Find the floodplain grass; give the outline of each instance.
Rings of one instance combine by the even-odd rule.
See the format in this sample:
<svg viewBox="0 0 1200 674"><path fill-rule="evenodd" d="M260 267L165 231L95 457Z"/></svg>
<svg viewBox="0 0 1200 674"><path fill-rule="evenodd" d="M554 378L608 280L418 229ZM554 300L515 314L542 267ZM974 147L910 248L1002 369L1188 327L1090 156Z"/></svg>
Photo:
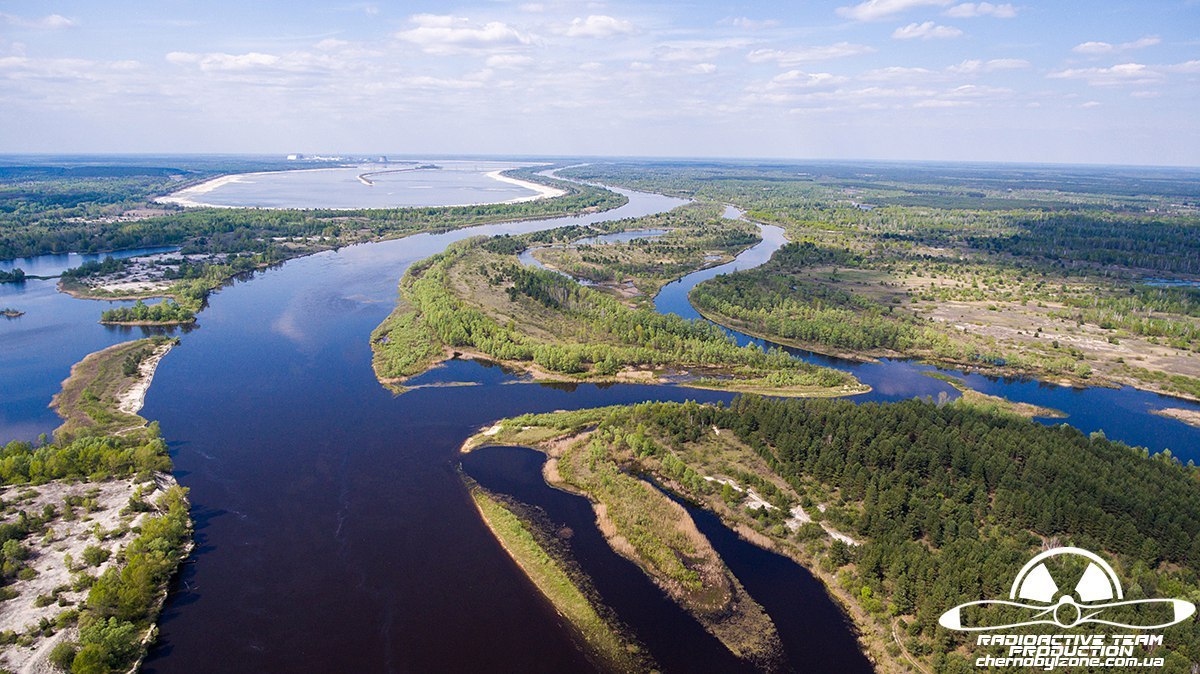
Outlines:
<svg viewBox="0 0 1200 674"><path fill-rule="evenodd" d="M640 672L652 669L648 656L634 643L624 637L622 628L602 616L588 596L571 577L562 564L548 553L522 519L498 500L479 487L474 487L470 493L484 521L505 550L542 594L573 626L587 645L615 672Z"/></svg>

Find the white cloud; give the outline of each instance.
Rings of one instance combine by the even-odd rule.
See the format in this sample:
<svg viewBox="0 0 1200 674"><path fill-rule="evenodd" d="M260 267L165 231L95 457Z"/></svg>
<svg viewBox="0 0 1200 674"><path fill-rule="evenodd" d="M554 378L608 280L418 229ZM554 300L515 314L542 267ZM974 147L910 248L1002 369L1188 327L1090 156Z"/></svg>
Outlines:
<svg viewBox="0 0 1200 674"><path fill-rule="evenodd" d="M1200 60L1193 60L1185 62L1162 67L1164 71L1172 73L1191 74L1200 73Z"/></svg>
<svg viewBox="0 0 1200 674"><path fill-rule="evenodd" d="M452 53L457 51L483 48L526 45L531 42L530 37L519 32L504 22L493 21L480 25L471 23L469 19L447 15L418 14L410 17L410 22L416 26L408 30L398 32L393 36L403 41L418 45L424 50L431 53Z"/></svg>
<svg viewBox="0 0 1200 674"><path fill-rule="evenodd" d="M1125 49L1138 49L1156 45L1161 43L1161 39L1157 36L1147 36L1134 41L1121 44L1118 48Z"/></svg>
<svg viewBox="0 0 1200 674"><path fill-rule="evenodd" d="M1084 109L1088 109L1100 107L1102 104L1098 101L1092 100L1084 103L1078 106Z"/></svg>
<svg viewBox="0 0 1200 674"><path fill-rule="evenodd" d="M950 4L953 0L867 0L859 4L851 6L840 7L836 10L839 15L848 18L861 21L870 21L888 17L917 7L932 6L944 6Z"/></svg>
<svg viewBox="0 0 1200 674"><path fill-rule="evenodd" d="M544 3L524 3L519 5L519 9L524 12L535 13L539 13L545 11L546 8Z"/></svg>
<svg viewBox="0 0 1200 674"><path fill-rule="evenodd" d="M1094 86L1148 85L1160 83L1166 80L1169 74L1179 74L1186 75L1200 73L1200 59L1176 64L1162 65L1148 65L1137 63L1127 63L1106 67L1066 69L1049 73L1047 77L1053 79L1082 79Z"/></svg>
<svg viewBox="0 0 1200 674"><path fill-rule="evenodd" d="M725 38L708 40L684 40L660 43L654 50L657 58L663 61L709 61L717 59L723 52L733 49L740 49L755 44L753 40L738 38Z"/></svg>
<svg viewBox="0 0 1200 674"><path fill-rule="evenodd" d="M971 18L985 16L991 16L997 18L1012 18L1016 16L1016 9L1011 3L995 4L988 2L973 3L969 2L953 6L945 11L945 15L957 18Z"/></svg>
<svg viewBox="0 0 1200 674"><path fill-rule="evenodd" d="M942 78L942 73L925 68L917 67L889 66L868 71L859 76L859 80L889 82L918 80L923 79Z"/></svg>
<svg viewBox="0 0 1200 674"><path fill-rule="evenodd" d="M447 89L453 90L472 89L476 89L482 87L483 83L476 80L441 78L429 76L416 76L401 79L401 84L417 89L432 89L436 90Z"/></svg>
<svg viewBox="0 0 1200 674"><path fill-rule="evenodd" d="M1096 55L1110 52L1115 49L1114 45L1106 42L1092 41L1079 44L1071 50L1082 54Z"/></svg>
<svg viewBox="0 0 1200 674"><path fill-rule="evenodd" d="M52 14L37 18L28 18L15 15L0 13L0 22L17 27L50 30L55 30L75 27L79 24L74 20L59 14Z"/></svg>
<svg viewBox="0 0 1200 674"><path fill-rule="evenodd" d="M1073 52L1091 56L1095 56L1143 48L1159 44L1162 40L1157 36L1148 36L1136 40L1115 45L1107 42L1097 41L1090 41L1079 44L1072 49Z"/></svg>
<svg viewBox="0 0 1200 674"><path fill-rule="evenodd" d="M973 107L979 105L973 101L946 99L924 99L913 104L913 108L950 108Z"/></svg>
<svg viewBox="0 0 1200 674"><path fill-rule="evenodd" d="M736 27L748 30L759 30L777 27L780 25L780 21L773 19L756 20L743 16L725 20L721 23L728 23Z"/></svg>
<svg viewBox="0 0 1200 674"><path fill-rule="evenodd" d="M569 37L605 38L623 34L630 34L635 32L634 25L629 21L605 15L590 15L585 19L577 17L572 20L569 26L565 29L564 34Z"/></svg>
<svg viewBox="0 0 1200 674"><path fill-rule="evenodd" d="M535 60L528 56L512 54L496 54L488 57L486 61L486 66L490 68L520 68L532 64Z"/></svg>
<svg viewBox="0 0 1200 674"><path fill-rule="evenodd" d="M1002 98L1010 96L1013 92L1012 90L1007 88L973 84L965 84L953 88L943 93L943 97L952 98L993 99Z"/></svg>
<svg viewBox="0 0 1200 674"><path fill-rule="evenodd" d="M1031 64L1027 61L1022 59L1002 58L1004 59L992 59L987 61L977 60L966 60L956 65L948 67L946 71L957 74L971 74L1030 68Z"/></svg>
<svg viewBox="0 0 1200 674"><path fill-rule="evenodd" d="M960 37L963 33L958 28L936 24L932 21L927 21L919 24L915 22L896 29L891 36L896 39L940 39Z"/></svg>
<svg viewBox="0 0 1200 674"><path fill-rule="evenodd" d="M789 70L774 77L767 85L767 89L792 88L809 88L839 84L844 82L849 78L828 73L810 73L799 70Z"/></svg>
<svg viewBox="0 0 1200 674"><path fill-rule="evenodd" d="M803 47L787 50L765 49L753 50L747 55L747 59L752 62L762 62L773 61L777 62L782 66L788 67L810 62L846 57L874 52L874 48L869 46L844 42L840 42L832 45Z"/></svg>
<svg viewBox="0 0 1200 674"><path fill-rule="evenodd" d="M1095 86L1136 85L1150 84L1162 81L1166 77L1159 69L1137 63L1125 63L1106 68L1095 68L1067 69L1049 73L1047 77L1053 79L1082 79Z"/></svg>
<svg viewBox="0 0 1200 674"><path fill-rule="evenodd" d="M282 59L276 55L254 52L242 54L212 53L205 54L182 52L171 52L166 55L167 62L179 65L198 65L202 71L240 71L267 68L273 68L282 64Z"/></svg>
<svg viewBox="0 0 1200 674"><path fill-rule="evenodd" d="M922 81L931 82L957 80L962 78L1009 70L1022 69L1032 67L1029 62L1019 59L1004 58L987 60L976 59L968 60L940 69L931 69L920 67L891 66L867 71L857 77L862 81L887 82L905 82Z"/></svg>
<svg viewBox="0 0 1200 674"><path fill-rule="evenodd" d="M688 70L688 72L696 74L711 74L717 72L717 65L710 63L701 63L691 66Z"/></svg>

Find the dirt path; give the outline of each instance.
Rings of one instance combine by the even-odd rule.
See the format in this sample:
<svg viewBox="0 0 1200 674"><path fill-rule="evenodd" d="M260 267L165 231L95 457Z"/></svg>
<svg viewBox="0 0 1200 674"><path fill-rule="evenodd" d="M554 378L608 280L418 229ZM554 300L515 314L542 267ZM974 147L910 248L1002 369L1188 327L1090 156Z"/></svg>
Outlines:
<svg viewBox="0 0 1200 674"><path fill-rule="evenodd" d="M931 674L931 672L919 663L914 656L912 656L903 643L897 630L898 620L894 618L891 625L891 630L893 638L900 649L905 659L909 661L916 669L924 674Z"/></svg>

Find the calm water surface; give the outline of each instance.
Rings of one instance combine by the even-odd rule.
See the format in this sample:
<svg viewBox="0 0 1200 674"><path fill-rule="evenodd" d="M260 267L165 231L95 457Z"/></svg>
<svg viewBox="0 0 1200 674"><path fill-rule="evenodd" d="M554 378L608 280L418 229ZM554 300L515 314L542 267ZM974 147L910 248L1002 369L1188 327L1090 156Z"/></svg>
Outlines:
<svg viewBox="0 0 1200 674"><path fill-rule="evenodd" d="M617 612L667 671L694 672L727 672L754 671L705 632L700 624L658 590L639 568L613 551L595 525L595 515L588 500L547 486L540 472L546 456L533 450L517 447L487 447L465 456L462 463L464 471L486 488L515 497L523 503L537 506L556 528L569 527L574 534L566 541L573 557L592 580L603 602ZM784 645L788 671L871 672L870 663L860 652L850 621L826 593L823 585L804 568L788 558L764 550L740 538L714 515L684 503L685 507L750 595L762 605L774 619Z"/></svg>
<svg viewBox="0 0 1200 674"><path fill-rule="evenodd" d="M0 318L0 417L0 443L15 439L30 440L53 430L61 421L48 405L52 396L59 391L61 382L69 376L71 366L90 353L115 344L151 334L179 334L183 328L136 328L124 326L103 326L98 323L102 310L133 303L75 299L57 291L57 279L29 279L20 284L0 284L0 308L9 307L26 313L18 318ZM174 248L148 248L98 255L49 255L3 262L0 268L18 267L38 276L56 276L66 269L109 256L122 258L170 251Z"/></svg>
<svg viewBox="0 0 1200 674"><path fill-rule="evenodd" d="M192 198L197 202L213 206L310 209L325 208L385 208L458 205L502 202L536 195L532 190L490 178L485 173L523 165L518 163L440 161L431 163L441 168L399 171L406 165L367 165L356 167L269 172L243 175L234 182L228 182ZM369 185L358 179L366 172Z"/></svg>

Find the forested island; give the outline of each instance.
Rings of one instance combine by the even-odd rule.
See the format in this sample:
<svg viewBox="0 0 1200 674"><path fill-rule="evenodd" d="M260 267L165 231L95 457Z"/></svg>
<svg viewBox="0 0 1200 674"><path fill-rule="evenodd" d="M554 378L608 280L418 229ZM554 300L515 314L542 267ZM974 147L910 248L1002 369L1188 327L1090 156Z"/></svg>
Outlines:
<svg viewBox="0 0 1200 674"><path fill-rule="evenodd" d="M54 403L65 420L52 441L10 442L0 450L0 538L3 549L3 569L0 578L0 666L10 669L49 668L81 674L99 674L136 669L156 633L155 624L171 578L191 547L191 521L186 491L173 480L167 444L159 435L157 426L136 415L154 367L174 340L148 339L120 344L89 356L75 367Z"/></svg>
<svg viewBox="0 0 1200 674"><path fill-rule="evenodd" d="M450 246L445 252L413 265L402 280L397 310L373 333L374 367L380 380L402 391L404 381L457 354L501 361L539 378L578 381L675 382L689 386L746 391L770 391L777 395L844 395L866 390L848 374L800 362L781 352L738 346L721 330L710 325L627 305L609 292L584 286L561 274L522 265L516 255L531 244L528 237L465 240Z"/></svg>
<svg viewBox="0 0 1200 674"><path fill-rule="evenodd" d="M1109 175L1088 170L979 173L885 165L865 167L758 165L598 165L570 169L566 175L676 195L737 204L754 220L784 226L793 242L762 268L709 280L693 290L691 301L707 318L750 334L824 353L860 358L901 355L1003 375L1023 375L1079 385L1129 385L1191 398L1200 397L1200 267L1200 200L1194 183L1180 178L1151 180L1134 173L1117 186Z"/></svg>
<svg viewBox="0 0 1200 674"><path fill-rule="evenodd" d="M694 557L695 540L680 541L672 519L633 513L654 513L653 503L667 503L662 488L713 511L750 541L791 556L818 574L858 624L866 648L882 671L902 671L909 657L915 666L939 672L974 672L973 663L960 648L970 640L937 626L938 615L960 602L1003 596L1014 573L1036 550L1075 544L1113 559L1129 597L1168 596L1200 600L1200 518L1200 474L1164 453L1156 456L1063 426L1048 427L1011 415L960 404L939 405L921 401L881 404L822 399L786 400L747 396L727 406L660 403L516 417L502 421L466 442L464 452L488 445L526 445L546 451L553 459L546 480L583 492L634 548L626 552L653 577L671 573L670 566ZM1200 624L1190 621L1166 630L1166 671L1186 673L1200 656ZM673 573L688 577L688 561ZM686 595L668 593L686 606Z"/></svg>

